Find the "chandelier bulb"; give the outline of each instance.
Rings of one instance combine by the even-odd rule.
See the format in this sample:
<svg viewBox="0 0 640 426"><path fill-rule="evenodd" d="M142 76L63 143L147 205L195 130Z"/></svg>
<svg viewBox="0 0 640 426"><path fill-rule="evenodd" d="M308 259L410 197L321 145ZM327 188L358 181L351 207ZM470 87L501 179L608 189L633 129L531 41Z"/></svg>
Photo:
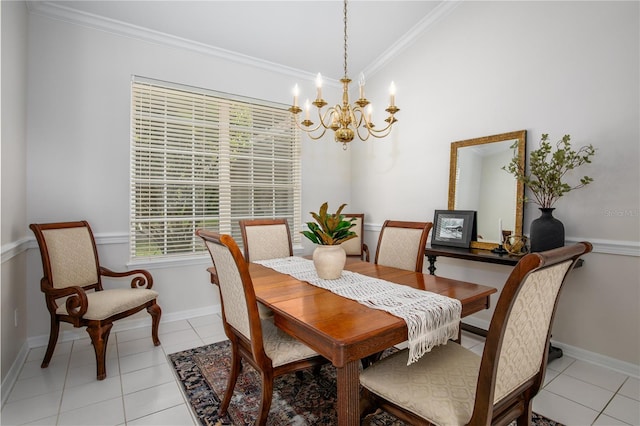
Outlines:
<svg viewBox="0 0 640 426"><path fill-rule="evenodd" d="M359 76L359 95L360 99L364 99L365 97L364 91L365 83L365 78L363 73L361 72Z"/></svg>
<svg viewBox="0 0 640 426"><path fill-rule="evenodd" d="M293 101L293 106L294 108L298 106L299 87L298 84L295 84L293 91L294 100Z"/></svg>
<svg viewBox="0 0 640 426"><path fill-rule="evenodd" d="M393 81L392 81L390 85L389 91L390 95L390 106L393 107L395 106L395 99L396 91L396 87Z"/></svg>
<svg viewBox="0 0 640 426"><path fill-rule="evenodd" d="M316 99L320 100L321 98L322 100L322 78L321 73L318 73L315 81L316 82L317 94Z"/></svg>

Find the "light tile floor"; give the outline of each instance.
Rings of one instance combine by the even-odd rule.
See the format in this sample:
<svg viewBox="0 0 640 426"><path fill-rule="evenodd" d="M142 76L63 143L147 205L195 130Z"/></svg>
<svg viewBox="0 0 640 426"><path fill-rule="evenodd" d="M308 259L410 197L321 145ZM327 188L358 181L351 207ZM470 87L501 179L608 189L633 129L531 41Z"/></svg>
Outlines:
<svg viewBox="0 0 640 426"><path fill-rule="evenodd" d="M95 362L92 348L88 338L59 344L48 369L39 368L46 347L35 348L30 351L17 381L0 413L1 425L197 425L166 356L168 354L226 339L219 315L213 315L160 324L161 347L154 347L150 337L150 327L113 333L108 344L107 378L102 381L95 381ZM640 384L639 379L565 356L549 364L544 387L534 401L534 411L567 425L640 425ZM463 332L463 345L481 354L484 339Z"/></svg>

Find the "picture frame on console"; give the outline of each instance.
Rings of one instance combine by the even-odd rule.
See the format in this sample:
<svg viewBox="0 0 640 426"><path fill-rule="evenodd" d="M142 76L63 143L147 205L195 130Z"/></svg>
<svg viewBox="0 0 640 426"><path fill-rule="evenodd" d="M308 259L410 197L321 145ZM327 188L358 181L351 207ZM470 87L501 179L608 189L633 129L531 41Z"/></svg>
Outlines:
<svg viewBox="0 0 640 426"><path fill-rule="evenodd" d="M468 210L436 210L434 217L431 245L450 246L454 247L469 248L472 241L477 239L477 224L476 211Z"/></svg>

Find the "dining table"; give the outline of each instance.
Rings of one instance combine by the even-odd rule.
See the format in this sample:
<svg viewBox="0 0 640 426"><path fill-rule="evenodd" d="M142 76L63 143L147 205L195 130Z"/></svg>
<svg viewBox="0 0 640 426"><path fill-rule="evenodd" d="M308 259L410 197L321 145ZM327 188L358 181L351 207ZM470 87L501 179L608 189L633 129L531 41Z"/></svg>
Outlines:
<svg viewBox="0 0 640 426"><path fill-rule="evenodd" d="M337 416L339 425L360 425L360 398L359 371L361 360L408 340L408 328L405 320L379 309L375 309L259 264L249 263L249 269L257 300L273 311L275 325L306 344L329 360L336 369L337 387ZM462 306L461 316L464 317L490 307L490 295L497 292L496 288L367 262L354 258L348 258L344 269L350 271L389 282L435 293L459 300ZM210 272L215 273L211 267Z"/></svg>

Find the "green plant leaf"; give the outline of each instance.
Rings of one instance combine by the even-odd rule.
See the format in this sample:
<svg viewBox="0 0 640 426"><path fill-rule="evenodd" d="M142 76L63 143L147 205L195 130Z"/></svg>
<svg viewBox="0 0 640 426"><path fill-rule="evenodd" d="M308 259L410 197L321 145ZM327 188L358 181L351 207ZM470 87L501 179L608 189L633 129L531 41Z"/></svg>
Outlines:
<svg viewBox="0 0 640 426"><path fill-rule="evenodd" d="M317 213L311 212L310 213L315 222L307 222L308 231L301 231L302 234L315 244L326 245L337 245L356 237L356 233L350 230L355 224L355 218L346 221L341 213L347 204L342 204L335 213L328 213L328 203L324 202Z"/></svg>

